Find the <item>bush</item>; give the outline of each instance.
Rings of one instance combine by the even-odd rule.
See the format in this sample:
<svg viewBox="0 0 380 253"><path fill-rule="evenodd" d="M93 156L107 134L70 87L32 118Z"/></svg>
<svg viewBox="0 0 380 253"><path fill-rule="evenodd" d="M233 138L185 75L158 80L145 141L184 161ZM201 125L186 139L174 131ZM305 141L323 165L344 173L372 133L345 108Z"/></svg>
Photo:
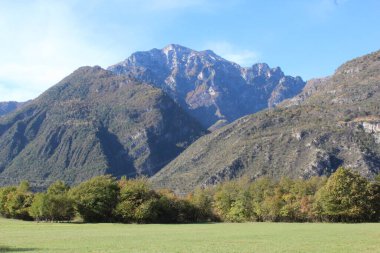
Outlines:
<svg viewBox="0 0 380 253"><path fill-rule="evenodd" d="M158 193L160 197L157 203L156 208L157 218L158 216L157 222L162 223L186 223L203 222L208 221L212 219L212 217L207 217L203 216L201 209L192 203L187 199L179 198L172 192L167 190L163 190Z"/></svg>
<svg viewBox="0 0 380 253"><path fill-rule="evenodd" d="M234 181L226 182L218 186L214 196L214 209L217 215L222 219L227 221L236 222L242 222L248 220L250 216L251 212L251 196L249 192L249 181L245 178L238 181Z"/></svg>
<svg viewBox="0 0 380 253"><path fill-rule="evenodd" d="M159 198L157 193L153 191L148 183L146 178L142 178L138 179L132 180L123 179L119 180L120 194L119 202L116 207L116 214L119 220L123 222L129 223L133 222L140 223L146 223L153 222L157 220L156 206Z"/></svg>
<svg viewBox="0 0 380 253"><path fill-rule="evenodd" d="M214 214L213 207L213 197L215 193L213 188L209 188L205 189L197 188L194 192L194 193L189 195L187 200L197 208L198 212L197 222L217 221L220 219Z"/></svg>
<svg viewBox="0 0 380 253"><path fill-rule="evenodd" d="M2 207L4 216L6 217L26 220L30 220L33 218L29 214L29 208L33 200L33 194L29 190L29 183L23 180L17 188L6 188L3 192L2 202L4 200Z"/></svg>
<svg viewBox="0 0 380 253"><path fill-rule="evenodd" d="M68 193L69 187L61 181L57 181L48 188L47 193L38 193L35 197L29 211L30 215L36 220L59 221L70 221L74 216L74 211L73 200L69 198Z"/></svg>
<svg viewBox="0 0 380 253"><path fill-rule="evenodd" d="M110 176L98 176L86 181L75 187L70 190L70 197L74 202L74 206L79 215L83 218L85 222L108 222L113 220L114 210L118 202L119 193L120 189L115 179Z"/></svg>
<svg viewBox="0 0 380 253"><path fill-rule="evenodd" d="M0 213L3 217L10 218L10 215L6 207L7 199L8 201L8 196L11 192L15 192L17 189L17 187L11 186L7 187L4 187L0 188Z"/></svg>

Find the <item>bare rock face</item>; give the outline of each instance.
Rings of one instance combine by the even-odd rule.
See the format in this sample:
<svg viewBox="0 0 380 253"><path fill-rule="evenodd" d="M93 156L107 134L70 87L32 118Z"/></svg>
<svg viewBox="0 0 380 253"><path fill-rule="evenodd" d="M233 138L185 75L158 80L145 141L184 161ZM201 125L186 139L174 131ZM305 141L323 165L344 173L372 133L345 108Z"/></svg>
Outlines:
<svg viewBox="0 0 380 253"><path fill-rule="evenodd" d="M269 107L275 107L278 103L299 93L305 85L304 81L299 77L286 76L279 67L271 69L266 63L258 63L249 68L244 68L235 63L226 60L209 50L203 51L197 51L178 45L169 45L161 50L153 49L149 51L134 53L124 61L107 68L118 75L132 75L137 79L151 84L164 90L194 117L200 121L204 126L213 130L217 129L220 124L215 125L218 121L231 122L241 117Z"/></svg>
<svg viewBox="0 0 380 253"><path fill-rule="evenodd" d="M376 141L376 143L380 144L380 118L378 118L374 120L369 120L361 122L361 125L365 132L369 133L369 134L373 135Z"/></svg>
<svg viewBox="0 0 380 253"><path fill-rule="evenodd" d="M363 122L363 127L366 131L367 132L376 134L374 133L380 133L380 123L375 123Z"/></svg>

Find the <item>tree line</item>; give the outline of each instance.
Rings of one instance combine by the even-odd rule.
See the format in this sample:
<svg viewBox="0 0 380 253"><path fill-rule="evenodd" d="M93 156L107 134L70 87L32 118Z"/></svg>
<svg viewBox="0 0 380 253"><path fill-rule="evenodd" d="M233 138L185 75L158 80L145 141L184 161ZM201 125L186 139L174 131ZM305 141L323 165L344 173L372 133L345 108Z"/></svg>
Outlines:
<svg viewBox="0 0 380 253"><path fill-rule="evenodd" d="M159 223L189 223L219 221L236 222L258 221L293 222L380 222L380 176L374 181L369 181L351 170L340 168L328 178L324 177L314 177L306 180L283 178L277 181L267 178L261 178L253 182L245 178L222 183L214 187L200 188L184 197L176 196L171 190L153 190L146 178L132 179L123 178L118 180L108 175L95 177L71 188L62 181L56 181L44 192L34 193L30 192L28 181L21 182L18 186L0 187L0 213L3 217L39 221L71 221L75 218L80 218L85 222Z"/></svg>

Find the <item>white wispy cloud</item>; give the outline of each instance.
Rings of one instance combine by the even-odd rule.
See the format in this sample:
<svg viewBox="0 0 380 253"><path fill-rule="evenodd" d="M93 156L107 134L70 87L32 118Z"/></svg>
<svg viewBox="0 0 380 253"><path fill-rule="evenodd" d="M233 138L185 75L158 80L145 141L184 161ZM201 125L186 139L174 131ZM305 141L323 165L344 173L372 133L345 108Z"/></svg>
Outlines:
<svg viewBox="0 0 380 253"><path fill-rule="evenodd" d="M166 30L161 27L170 24L182 18L182 14L190 10L196 12L219 12L236 4L241 0L111 0L80 1L76 0L37 0L19 1L5 0L0 2L0 101L11 100L27 100L35 97L59 81L80 66L89 65L98 65L105 67L122 60L135 51L148 49L157 46L157 37L161 38ZM228 59L243 64L251 64L256 56L254 52L247 50L242 50L223 43L209 47ZM168 21L154 19L166 17Z"/></svg>
<svg viewBox="0 0 380 253"><path fill-rule="evenodd" d="M1 57L0 62L0 80L7 80L0 82L0 101L7 100L26 100L35 97L49 87L56 83L76 68L83 65L94 65L105 61L108 56L104 51L95 47L86 40L86 32L75 22L75 18L71 11L69 2L51 1L34 1L28 2L22 1L14 1L2 5L0 9L0 53ZM14 84L18 85L16 88Z"/></svg>
<svg viewBox="0 0 380 253"><path fill-rule="evenodd" d="M217 0L130 0L126 1L116 0L109 1L103 0L90 1L86 3L74 0L57 1L41 0L31 0L27 1L0 1L0 100L26 100L35 97L79 67L85 65L99 65L106 67L123 59L137 49L144 50L144 38L149 38L150 31L146 28L153 26L145 21L142 15L151 12L177 11L185 11L189 8L203 7L213 3L220 5ZM92 20L84 20L84 14ZM106 11L104 7L111 8Z"/></svg>
<svg viewBox="0 0 380 253"><path fill-rule="evenodd" d="M249 49L245 49L237 47L230 43L226 41L217 41L213 42L209 42L203 47L206 49L211 49L217 54L228 60L239 64L242 66L250 66L257 62L259 59L259 55L260 54L255 51Z"/></svg>

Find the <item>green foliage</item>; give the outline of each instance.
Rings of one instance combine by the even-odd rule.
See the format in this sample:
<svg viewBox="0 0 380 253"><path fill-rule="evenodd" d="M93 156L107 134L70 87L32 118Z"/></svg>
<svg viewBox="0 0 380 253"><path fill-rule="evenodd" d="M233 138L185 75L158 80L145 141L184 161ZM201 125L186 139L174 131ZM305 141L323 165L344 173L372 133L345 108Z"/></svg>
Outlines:
<svg viewBox="0 0 380 253"><path fill-rule="evenodd" d="M63 181L57 181L48 188L46 193L39 193L35 195L33 202L29 210L30 215L36 220L61 221L70 221L74 216L74 210L73 201L68 194L69 188Z"/></svg>
<svg viewBox="0 0 380 253"><path fill-rule="evenodd" d="M269 179L264 177L259 179L252 184L251 185L249 191L250 191L251 199L251 219L255 221L263 221L266 214L266 210L264 210L264 206L262 204L264 200L272 196L273 192L274 184L274 182Z"/></svg>
<svg viewBox="0 0 380 253"><path fill-rule="evenodd" d="M223 220L235 222L254 221L311 221L313 218L312 205L315 193L324 183L325 178L312 178L308 180L292 180L288 178L283 178L277 182L264 177L254 182L250 183L246 179L224 183L218 186L214 196L214 200L213 204L215 211Z"/></svg>
<svg viewBox="0 0 380 253"><path fill-rule="evenodd" d="M226 182L218 186L218 187L214 196L214 205L216 213L223 219L229 221L236 222L240 222L248 219L250 212L250 202L249 185L247 179L243 179L238 181L234 181Z"/></svg>
<svg viewBox="0 0 380 253"><path fill-rule="evenodd" d="M19 219L30 220L31 218L28 211L31 204L33 200L33 194L29 190L29 183L23 180L17 188L13 187L7 187L2 190L1 199L2 205L1 203L1 208L2 214L6 217Z"/></svg>
<svg viewBox="0 0 380 253"><path fill-rule="evenodd" d="M329 178L325 186L321 188L317 194L316 204L320 209L322 216L332 221L340 221L347 222L368 220L368 218L371 214L370 212L371 208L370 204L370 193L368 187L368 181L363 178L358 174L341 167Z"/></svg>
<svg viewBox="0 0 380 253"><path fill-rule="evenodd" d="M203 222L207 221L212 220L213 217L203 216L204 212L202 212L200 208L195 205L188 200L187 199L179 198L169 191L163 191L159 192L160 197L157 206L158 220L156 220L160 223L186 223Z"/></svg>
<svg viewBox="0 0 380 253"><path fill-rule="evenodd" d="M48 204L46 193L39 193L35 194L33 201L29 209L29 213L34 219L38 221L40 220L47 219L48 214L47 213L47 209L49 208L47 202Z"/></svg>
<svg viewBox="0 0 380 253"><path fill-rule="evenodd" d="M115 176L127 175L133 177L140 173L150 175L159 170L205 132L204 128L167 95L159 89L146 84L138 83L128 77L115 75L99 67L82 67L37 98L31 101L18 111L8 117L0 117L0 165L2 178L0 185L4 185L21 178L32 178L38 188L47 188L46 183L59 179L71 184L76 184L97 175L108 174Z"/></svg>
<svg viewBox="0 0 380 253"><path fill-rule="evenodd" d="M113 217L114 210L118 202L119 193L120 189L115 179L110 176L98 176L86 181L75 187L70 190L70 195L74 202L74 205L76 210L86 222L98 222L111 221Z"/></svg>
<svg viewBox="0 0 380 253"><path fill-rule="evenodd" d="M327 181L324 177L316 177L306 180L292 180L288 178L283 178L277 182L267 178L263 178L249 184L246 179L235 181L226 182L218 186L214 194L213 205L214 211L222 220L234 222L255 221L284 221L289 222L302 221L317 221L322 220L338 222L349 222L376 221L379 219L380 185L376 183L370 183L359 175L343 168L339 168Z"/></svg>
<svg viewBox="0 0 380 253"><path fill-rule="evenodd" d="M122 222L136 222L140 223L145 222L151 222L155 221L157 217L154 208L158 200L158 196L150 187L148 183L146 178L142 178L134 180L129 180L123 179L119 181L120 190L120 194L119 201L116 207L116 214Z"/></svg>
<svg viewBox="0 0 380 253"><path fill-rule="evenodd" d="M205 210L198 206L190 200L178 198L171 191L162 190L157 192L152 190L151 187L146 178L142 178L138 179L130 180L123 179L119 181L120 189L120 195L119 202L116 208L116 214L120 221L130 223L181 223L198 222L212 220L212 215L211 210Z"/></svg>
<svg viewBox="0 0 380 253"><path fill-rule="evenodd" d="M327 221L350 222L367 221L375 217L374 205L375 201L370 202L370 197L375 198L375 194L369 193L369 185L368 181L357 174L340 167L329 179L315 177L308 180L298 180L282 179L272 187L272 192L260 203L255 204L262 209L263 216L263 220L276 221L308 221L329 220ZM372 188L374 192L377 189Z"/></svg>
<svg viewBox="0 0 380 253"><path fill-rule="evenodd" d="M8 186L10 187L4 187L0 188L0 214L5 217L9 218L10 216L10 215L6 207L7 199L8 201L8 196L11 192L15 192L17 189L17 188L13 186Z"/></svg>
<svg viewBox="0 0 380 253"><path fill-rule="evenodd" d="M347 222L380 221L380 183L376 181L370 182L363 178L358 174L340 167L329 179L322 177L314 177L306 180L283 178L277 181L265 177L252 182L248 178L244 177L238 180L223 182L216 187L206 188L197 188L193 193L181 198L168 189L153 190L147 177L127 180L124 176L119 182L110 176L99 176L85 182L71 189L61 181L55 182L44 192L33 195L28 189L28 182L23 182L17 187L6 187L0 188L0 214L10 218L29 219L33 218L38 221L70 221L74 216L75 209L85 222L112 222L116 221L126 223L187 223L217 221L240 222L252 221L297 222L327 221L338 222Z"/></svg>
<svg viewBox="0 0 380 253"><path fill-rule="evenodd" d="M194 193L189 195L188 199L192 204L198 208L199 221L213 221L218 220L218 217L214 214L213 209L213 203L214 189L212 188L200 189L202 188L199 188L195 189Z"/></svg>
<svg viewBox="0 0 380 253"><path fill-rule="evenodd" d="M376 174L375 181L376 183L380 184L380 172L377 176Z"/></svg>
<svg viewBox="0 0 380 253"><path fill-rule="evenodd" d="M52 195L59 195L67 193L69 191L70 187L62 181L61 180L57 180L56 182L49 186L49 188L47 190L47 194Z"/></svg>
<svg viewBox="0 0 380 253"><path fill-rule="evenodd" d="M368 183L368 187L370 206L370 221L372 221L379 222L380 220L380 180L369 184Z"/></svg>

